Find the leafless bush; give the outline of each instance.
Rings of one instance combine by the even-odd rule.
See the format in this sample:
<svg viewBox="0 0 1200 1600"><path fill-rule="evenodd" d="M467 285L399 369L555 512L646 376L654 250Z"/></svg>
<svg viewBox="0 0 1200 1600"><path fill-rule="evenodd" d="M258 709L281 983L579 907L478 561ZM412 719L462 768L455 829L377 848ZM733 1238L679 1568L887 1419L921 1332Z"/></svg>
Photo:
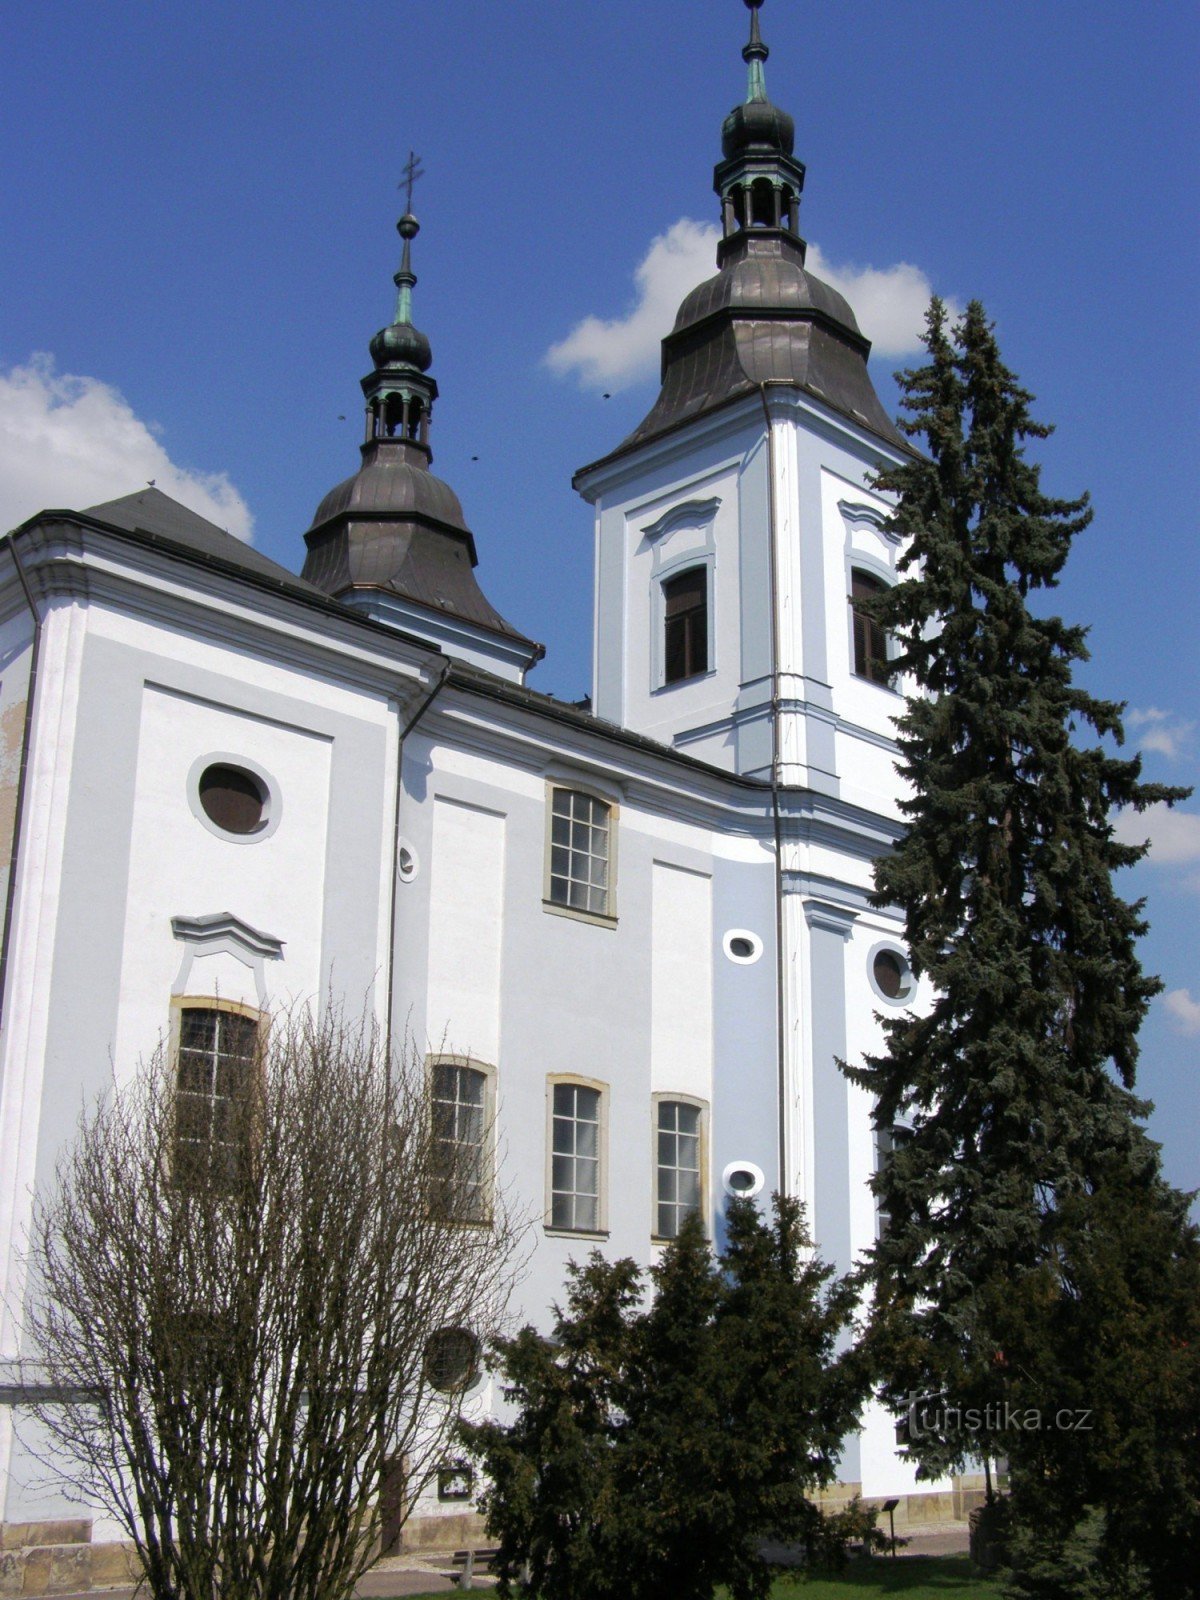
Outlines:
<svg viewBox="0 0 1200 1600"><path fill-rule="evenodd" d="M202 1137L176 1064L161 1051L131 1083L82 1117L77 1139L60 1159L54 1191L38 1210L31 1256L30 1341L56 1399L37 1405L59 1469L87 1496L109 1508L135 1545L150 1592L161 1600L343 1600L372 1556L379 1527L380 1482L389 1463L403 1458L410 1498L437 1468L458 1417L464 1366L500 1324L516 1266L520 1233L498 1184L489 1184L487 1221L463 1224L446 1201L455 1154L433 1128L423 1064L411 1049L400 1060L374 1035L331 1010L319 1021L302 1012L278 1021L216 1123ZM465 1182L477 1184L479 1151L466 1151Z"/></svg>

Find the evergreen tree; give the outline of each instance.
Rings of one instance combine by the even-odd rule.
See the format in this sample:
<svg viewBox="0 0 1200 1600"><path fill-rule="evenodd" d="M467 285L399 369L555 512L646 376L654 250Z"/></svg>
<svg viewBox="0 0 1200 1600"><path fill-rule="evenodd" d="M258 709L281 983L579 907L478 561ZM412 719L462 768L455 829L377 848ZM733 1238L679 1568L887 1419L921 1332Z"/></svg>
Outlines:
<svg viewBox="0 0 1200 1600"><path fill-rule="evenodd" d="M1189 1250L1180 1206L1158 1176L1157 1152L1140 1123L1148 1108L1132 1096L1139 1024L1160 984L1143 973L1135 950L1142 910L1113 891L1112 874L1144 853L1113 838L1114 811L1179 798L1186 792L1141 782L1139 762L1111 754L1093 736L1122 740L1121 706L1096 699L1071 681L1074 665L1087 659L1084 630L1032 608L1034 593L1055 586L1074 537L1090 522L1089 500L1048 497L1023 446L1051 432L1030 415L1031 398L1001 361L992 328L977 302L952 331L938 300L927 314L927 365L902 374L907 433L923 436L927 452L881 475L880 486L899 496L893 526L907 542L899 584L865 604L898 644L895 667L918 687L897 723L907 834L876 870L876 903L903 907L913 971L930 977L935 995L930 1014L885 1020L886 1050L849 1074L875 1096L877 1128L906 1130L874 1183L889 1223L873 1253L872 1347L886 1374L885 1394L900 1410L913 1393L943 1394L950 1409L917 1419L912 1448L931 1471L983 1455L1004 1455L1040 1496L1051 1474L1075 1508L1104 1491L1088 1461L1085 1436L1053 1458L1032 1450L1002 1411L1023 1370L1010 1356L1019 1309L1050 1343L1038 1403L1053 1410L1080 1354L1062 1336L1082 1337L1073 1283L1085 1269L1100 1208L1110 1238L1125 1226L1112 1208L1158 1219L1180 1253ZM954 1421L972 1410L980 1416L965 1432Z"/></svg>
<svg viewBox="0 0 1200 1600"><path fill-rule="evenodd" d="M729 1244L715 1260L697 1218L690 1219L651 1272L655 1296L640 1305L641 1273L630 1260L608 1264L595 1252L585 1267L571 1266L566 1309L556 1310L553 1337L544 1340L530 1328L496 1346L515 1420L470 1426L462 1431L490 1479L484 1500L490 1533L499 1540L500 1594L571 1600L710 1600L718 1583L727 1584L732 1600L765 1600L772 1580L758 1549L765 1537L804 1542L816 1556L836 1559L849 1532L848 1519L823 1519L810 1495L833 1479L842 1440L855 1421L864 1390L858 1358L835 1349L853 1314L854 1291L811 1255L797 1202L777 1198L773 1220L764 1219L750 1200L733 1200L727 1215Z"/></svg>

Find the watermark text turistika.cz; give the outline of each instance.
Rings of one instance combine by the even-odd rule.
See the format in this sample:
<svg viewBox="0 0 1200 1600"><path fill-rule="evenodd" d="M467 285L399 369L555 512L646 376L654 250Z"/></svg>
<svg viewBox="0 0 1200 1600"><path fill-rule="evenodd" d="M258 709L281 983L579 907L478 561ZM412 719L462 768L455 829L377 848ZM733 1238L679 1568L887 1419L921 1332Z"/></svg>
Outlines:
<svg viewBox="0 0 1200 1600"><path fill-rule="evenodd" d="M964 1433L1032 1432L1051 1431L1089 1432L1093 1429L1093 1411L1089 1408L1063 1408L1047 1409L1017 1405L1007 1401L990 1403L983 1406L961 1406L949 1404L940 1396L910 1396L900 1429L910 1442L925 1438L942 1438Z"/></svg>

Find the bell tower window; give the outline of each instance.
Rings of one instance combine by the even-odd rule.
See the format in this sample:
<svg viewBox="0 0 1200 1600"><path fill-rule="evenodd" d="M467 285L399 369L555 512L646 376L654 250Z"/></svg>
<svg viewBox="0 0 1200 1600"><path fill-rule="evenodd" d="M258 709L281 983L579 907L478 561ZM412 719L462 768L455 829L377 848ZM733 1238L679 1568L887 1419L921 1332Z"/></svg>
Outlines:
<svg viewBox="0 0 1200 1600"><path fill-rule="evenodd" d="M888 685L891 680L886 633L880 623L864 611L860 602L886 592L887 586L882 580L860 569L853 569L851 576L851 601L853 624L854 674L876 684Z"/></svg>
<svg viewBox="0 0 1200 1600"><path fill-rule="evenodd" d="M669 684L704 674L708 669L708 579L706 567L697 565L665 581L662 586L664 603L664 683Z"/></svg>

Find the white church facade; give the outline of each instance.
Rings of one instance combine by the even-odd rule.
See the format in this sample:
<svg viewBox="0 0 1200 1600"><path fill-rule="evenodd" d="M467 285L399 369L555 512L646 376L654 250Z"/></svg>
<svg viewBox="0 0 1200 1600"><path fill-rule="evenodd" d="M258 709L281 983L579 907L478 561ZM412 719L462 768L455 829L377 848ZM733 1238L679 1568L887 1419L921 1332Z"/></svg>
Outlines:
<svg viewBox="0 0 1200 1600"><path fill-rule="evenodd" d="M372 339L361 466L319 505L298 576L149 487L88 511L45 510L0 547L0 840L7 857L0 1004L0 1364L18 1371L22 1246L36 1189L46 1184L83 1103L131 1072L160 1038L217 1064L270 1009L330 993L367 1000L384 1029L430 1042L431 1094L504 1143L506 1179L539 1220L518 1314L538 1321L562 1291L566 1263L593 1248L645 1261L697 1206L717 1239L729 1193L782 1190L802 1198L821 1254L844 1271L876 1237L870 1101L837 1067L879 1045L878 1012L917 1002L898 914L871 906L872 861L899 836L893 719L903 703L886 669L886 642L854 607L854 596L893 579L898 550L871 477L908 450L872 390L865 341L845 300L805 270L792 120L765 98L757 12L752 10L748 99L726 118L715 182L725 226L715 276L688 295L664 344L662 392L636 432L574 480L595 519L594 683L590 709L554 700L526 685L541 648L491 608L476 578L476 545L454 491L431 472L432 353L412 319L414 217L404 216L396 319ZM0 1521L13 1530L82 1513L41 1486L9 1404L0 1405ZM895 1451L891 1419L874 1411L844 1452L840 1477L870 1497L924 1493ZM483 1411L495 1398L485 1379L468 1403Z"/></svg>

